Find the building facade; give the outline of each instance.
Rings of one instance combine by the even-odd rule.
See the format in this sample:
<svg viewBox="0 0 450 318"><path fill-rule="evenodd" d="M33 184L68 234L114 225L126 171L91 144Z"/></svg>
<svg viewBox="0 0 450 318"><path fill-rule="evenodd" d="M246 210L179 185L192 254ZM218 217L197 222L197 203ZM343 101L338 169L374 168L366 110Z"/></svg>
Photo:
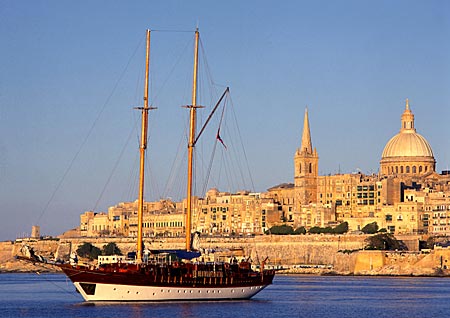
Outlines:
<svg viewBox="0 0 450 318"><path fill-rule="evenodd" d="M301 143L294 155L294 183L285 183L272 187L264 193L253 193L245 190L235 193L221 192L216 189L209 190L203 198L193 197L193 212L192 219L193 229L205 235L240 235L263 234L274 225L289 224L295 229L301 227L310 228L316 226L323 227L336 225L342 222L348 222L351 231L361 230L365 225L374 222L389 232L399 234L417 234L450 235L450 172L439 174L435 171L436 162L431 146L425 138L416 132L414 116L406 99L406 105L401 117L401 125L400 132L389 140L383 150L378 174L365 175L361 173L340 174L319 176L318 172L319 158L317 150L312 147L308 109L305 110ZM133 237L137 235L137 202L123 202L109 208L107 213L95 213L89 210L80 216L80 230L82 236L129 236ZM145 202L144 207L143 233L144 237L165 236L182 236L185 232L185 220L186 200L179 202L168 200L161 200L157 202Z"/></svg>

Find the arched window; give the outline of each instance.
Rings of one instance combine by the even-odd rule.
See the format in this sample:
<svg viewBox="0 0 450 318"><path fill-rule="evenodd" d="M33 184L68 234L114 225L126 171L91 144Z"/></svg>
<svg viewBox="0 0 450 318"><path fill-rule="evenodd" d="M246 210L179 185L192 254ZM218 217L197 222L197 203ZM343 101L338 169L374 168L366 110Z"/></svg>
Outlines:
<svg viewBox="0 0 450 318"><path fill-rule="evenodd" d="M395 168L395 172L397 175L399 171L398 170L398 166L396 166Z"/></svg>
<svg viewBox="0 0 450 318"><path fill-rule="evenodd" d="M404 172L404 167L402 166L400 166L400 173L403 174Z"/></svg>
<svg viewBox="0 0 450 318"><path fill-rule="evenodd" d="M419 173L423 172L422 171L422 166L419 166Z"/></svg>
<svg viewBox="0 0 450 318"><path fill-rule="evenodd" d="M299 173L303 172L302 171L302 167L300 163L299 165Z"/></svg>
<svg viewBox="0 0 450 318"><path fill-rule="evenodd" d="M309 163L309 173L312 173L312 165L313 164Z"/></svg>
<svg viewBox="0 0 450 318"><path fill-rule="evenodd" d="M428 166L425 166L425 172L429 171L428 170Z"/></svg>
<svg viewBox="0 0 450 318"><path fill-rule="evenodd" d="M413 166L412 169L412 173L415 174L416 174L417 170L416 172L416 166Z"/></svg>
<svg viewBox="0 0 450 318"><path fill-rule="evenodd" d="M410 167L408 166L406 166L406 173L408 173L409 175L410 171Z"/></svg>

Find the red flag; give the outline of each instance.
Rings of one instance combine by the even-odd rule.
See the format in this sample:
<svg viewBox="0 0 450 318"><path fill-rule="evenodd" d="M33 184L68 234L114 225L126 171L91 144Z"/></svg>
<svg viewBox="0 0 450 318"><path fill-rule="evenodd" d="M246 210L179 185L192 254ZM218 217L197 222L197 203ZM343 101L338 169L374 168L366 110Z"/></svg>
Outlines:
<svg viewBox="0 0 450 318"><path fill-rule="evenodd" d="M227 148L222 139L220 136L220 127L217 132L216 138L221 142L225 149L227 149Z"/></svg>

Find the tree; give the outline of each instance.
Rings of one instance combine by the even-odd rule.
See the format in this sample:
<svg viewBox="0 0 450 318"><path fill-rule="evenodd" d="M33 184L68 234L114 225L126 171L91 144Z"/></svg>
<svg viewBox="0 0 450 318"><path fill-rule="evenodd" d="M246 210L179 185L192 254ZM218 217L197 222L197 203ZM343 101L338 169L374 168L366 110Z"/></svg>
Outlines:
<svg viewBox="0 0 450 318"><path fill-rule="evenodd" d="M343 234L347 232L348 230L348 223L346 222L342 222L334 228L328 227L323 228L321 227L315 226L311 228L310 227L309 233L312 234L323 234L321 233L328 234Z"/></svg>
<svg viewBox="0 0 450 318"><path fill-rule="evenodd" d="M94 246L90 243L85 243L79 247L76 252L77 252L78 255L85 258L89 258L90 260L97 259L100 254L101 256L101 251L98 247Z"/></svg>
<svg viewBox="0 0 450 318"><path fill-rule="evenodd" d="M306 234L307 231L306 230L304 226L302 226L298 228L294 231L294 234Z"/></svg>
<svg viewBox="0 0 450 318"><path fill-rule="evenodd" d="M292 227L287 225L281 225L279 226L272 226L267 232L266 230L266 234L283 235L295 234L294 233L294 231Z"/></svg>
<svg viewBox="0 0 450 318"><path fill-rule="evenodd" d="M347 232L348 232L349 226L348 227L348 222L342 222L333 229L333 233L336 234L343 234Z"/></svg>
<svg viewBox="0 0 450 318"><path fill-rule="evenodd" d="M114 241L103 246L102 251L102 255L106 256L111 255L123 255L121 251Z"/></svg>
<svg viewBox="0 0 450 318"><path fill-rule="evenodd" d="M381 233L368 237L365 241L367 244L365 248L365 249L372 250L407 250L407 248L403 241L399 240L396 239L392 234L386 233Z"/></svg>
<svg viewBox="0 0 450 318"><path fill-rule="evenodd" d="M378 226L377 222L371 222L373 223L366 224L361 230L363 233L368 234L373 234L377 233L379 227Z"/></svg>
<svg viewBox="0 0 450 318"><path fill-rule="evenodd" d="M311 227L309 230L309 233L312 234L318 234L323 233L323 228L317 226L313 226L315 227Z"/></svg>

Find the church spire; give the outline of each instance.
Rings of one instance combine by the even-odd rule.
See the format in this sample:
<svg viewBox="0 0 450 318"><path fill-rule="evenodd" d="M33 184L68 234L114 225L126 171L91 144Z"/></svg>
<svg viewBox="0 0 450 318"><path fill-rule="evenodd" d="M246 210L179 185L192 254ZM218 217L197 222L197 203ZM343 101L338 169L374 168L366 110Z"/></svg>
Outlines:
<svg viewBox="0 0 450 318"><path fill-rule="evenodd" d="M311 154L313 153L310 130L309 123L308 112L308 108L306 107L305 111L303 129L302 139L300 151L303 152Z"/></svg>
<svg viewBox="0 0 450 318"><path fill-rule="evenodd" d="M318 162L319 158L316 149L313 149L312 145L308 114L308 110L306 107L305 111L301 146L297 150L294 157L294 187L295 205L294 210L298 212L301 211L301 206L313 203L317 203Z"/></svg>

